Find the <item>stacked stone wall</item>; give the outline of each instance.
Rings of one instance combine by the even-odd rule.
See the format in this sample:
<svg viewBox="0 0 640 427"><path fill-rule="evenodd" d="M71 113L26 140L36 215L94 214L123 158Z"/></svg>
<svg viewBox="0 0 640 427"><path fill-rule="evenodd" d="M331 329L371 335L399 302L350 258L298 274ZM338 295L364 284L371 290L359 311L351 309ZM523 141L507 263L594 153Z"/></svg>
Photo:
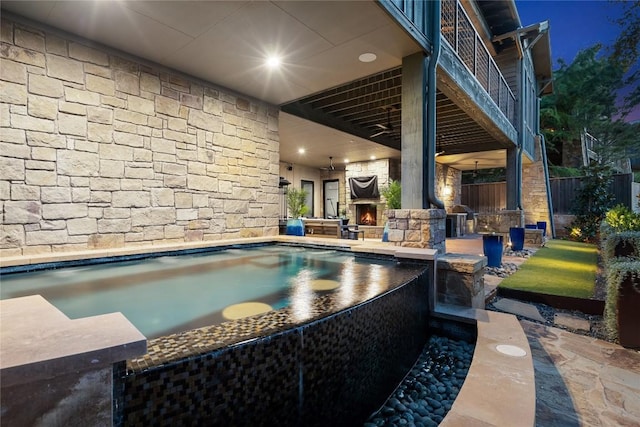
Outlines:
<svg viewBox="0 0 640 427"><path fill-rule="evenodd" d="M446 165L436 163L436 196L443 202L445 209L449 210L454 206L461 204L462 176L462 171Z"/></svg>
<svg viewBox="0 0 640 427"><path fill-rule="evenodd" d="M41 253L186 241L212 240L248 236L274 235L278 233L278 178L279 144L277 107L238 95L233 92L90 43L2 18L0 60L0 199L1 217L0 254L4 256L24 256Z"/></svg>
<svg viewBox="0 0 640 427"><path fill-rule="evenodd" d="M522 178L522 189L523 194L522 201L522 206L525 212L525 223L530 224L535 224L539 221L545 221L550 224L547 193L543 162L539 139L536 137L535 151L536 161L523 165Z"/></svg>
<svg viewBox="0 0 640 427"><path fill-rule="evenodd" d="M425 248L436 249L441 254L446 253L446 211L443 209L391 209L387 211L388 217L388 238L390 242L397 246L419 248Z"/></svg>

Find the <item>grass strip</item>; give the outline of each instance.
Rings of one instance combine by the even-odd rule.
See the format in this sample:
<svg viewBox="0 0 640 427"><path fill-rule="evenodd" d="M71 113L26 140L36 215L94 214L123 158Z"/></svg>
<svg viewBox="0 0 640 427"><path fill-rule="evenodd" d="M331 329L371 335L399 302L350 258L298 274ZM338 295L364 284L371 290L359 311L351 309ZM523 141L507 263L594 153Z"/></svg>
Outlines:
<svg viewBox="0 0 640 427"><path fill-rule="evenodd" d="M501 287L554 295L568 296L580 298L589 298L593 296L594 291L597 263L597 249L595 245L563 240L550 240L532 256L522 264L517 272L503 280L499 285Z"/></svg>

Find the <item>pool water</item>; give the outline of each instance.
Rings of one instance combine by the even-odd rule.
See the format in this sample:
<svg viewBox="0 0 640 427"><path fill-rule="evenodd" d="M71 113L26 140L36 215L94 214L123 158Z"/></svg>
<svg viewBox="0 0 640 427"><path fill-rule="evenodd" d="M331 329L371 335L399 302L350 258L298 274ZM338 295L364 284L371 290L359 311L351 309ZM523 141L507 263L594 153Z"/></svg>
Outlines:
<svg viewBox="0 0 640 427"><path fill-rule="evenodd" d="M275 245L236 249L177 256L163 256L134 261L116 262L86 266L1 275L0 299L40 294L71 319L121 311L148 339L219 323L251 313L251 307L267 307L261 310L275 310L290 306L293 312L304 312L310 298L329 292L338 292L345 296L345 304L349 303L349 289L354 283L379 280L385 265L392 266L393 261L357 257L341 251ZM248 312L239 304L251 302Z"/></svg>

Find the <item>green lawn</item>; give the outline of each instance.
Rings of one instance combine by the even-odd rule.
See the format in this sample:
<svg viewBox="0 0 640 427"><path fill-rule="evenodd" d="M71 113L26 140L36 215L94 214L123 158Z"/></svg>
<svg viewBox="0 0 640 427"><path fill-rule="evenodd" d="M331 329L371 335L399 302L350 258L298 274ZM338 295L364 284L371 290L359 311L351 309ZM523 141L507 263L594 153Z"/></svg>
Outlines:
<svg viewBox="0 0 640 427"><path fill-rule="evenodd" d="M594 245L562 240L549 240L545 247L539 249L535 254L522 264L517 272L503 280L499 286L501 287L555 295L589 298L593 296L597 263L597 247Z"/></svg>

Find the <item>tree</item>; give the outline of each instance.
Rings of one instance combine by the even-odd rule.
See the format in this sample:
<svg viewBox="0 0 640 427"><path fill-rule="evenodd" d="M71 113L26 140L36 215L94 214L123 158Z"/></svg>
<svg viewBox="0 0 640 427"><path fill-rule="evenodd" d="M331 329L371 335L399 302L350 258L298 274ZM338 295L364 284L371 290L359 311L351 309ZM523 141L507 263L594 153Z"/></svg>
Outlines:
<svg viewBox="0 0 640 427"><path fill-rule="evenodd" d="M618 101L618 93L631 81L624 75L629 66L626 60L622 61L616 55L603 56L601 44L579 51L571 65L559 59L560 68L554 72L554 93L542 99L541 112L541 126L548 142L548 150L557 152L562 148L566 150L573 144L580 144L580 135L585 129L599 140L600 144L597 148L600 163L604 163L634 156L640 154L640 140L637 136L640 126L628 123L625 120L630 111L638 105L640 99L629 99L624 102Z"/></svg>
<svg viewBox="0 0 640 427"><path fill-rule="evenodd" d="M606 213L613 205L615 200L610 191L610 187L612 180L612 171L609 166L600 164L594 164L584 168L584 177L580 188L577 193L573 203L572 212L575 214L575 218L571 224L569 231L571 237L577 240L589 242L595 241L599 233L600 224Z"/></svg>
<svg viewBox="0 0 640 427"><path fill-rule="evenodd" d="M616 0L615 3L621 4L623 11L622 16L613 21L621 27L621 31L612 48L611 57L615 60L622 64L625 72L627 72L625 86L630 89L624 99L624 103L631 106L640 104L640 85L637 84L640 79L640 68L637 63L640 58L640 1Z"/></svg>

